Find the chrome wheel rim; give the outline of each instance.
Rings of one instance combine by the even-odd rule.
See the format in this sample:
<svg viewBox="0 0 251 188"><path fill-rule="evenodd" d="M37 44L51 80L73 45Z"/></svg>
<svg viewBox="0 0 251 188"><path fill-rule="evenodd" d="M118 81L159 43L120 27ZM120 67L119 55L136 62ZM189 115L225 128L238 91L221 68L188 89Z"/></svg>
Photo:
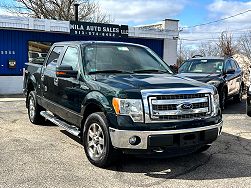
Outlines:
<svg viewBox="0 0 251 188"><path fill-rule="evenodd" d="M100 158L104 151L104 134L102 128L96 123L92 123L94 124L91 124L88 130L87 137L87 145L89 156L93 159L95 159Z"/></svg>
<svg viewBox="0 0 251 188"><path fill-rule="evenodd" d="M29 102L29 113L30 119L33 119L35 114L35 101L33 97L30 97Z"/></svg>

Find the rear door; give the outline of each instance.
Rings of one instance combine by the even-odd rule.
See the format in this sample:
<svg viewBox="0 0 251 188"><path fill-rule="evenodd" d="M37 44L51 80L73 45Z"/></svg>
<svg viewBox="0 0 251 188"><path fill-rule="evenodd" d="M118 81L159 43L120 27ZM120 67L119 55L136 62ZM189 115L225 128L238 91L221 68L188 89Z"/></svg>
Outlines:
<svg viewBox="0 0 251 188"><path fill-rule="evenodd" d="M56 90L55 95L56 101L59 106L60 110L56 112L59 116L72 123L77 125L79 120L81 117L80 113L81 111L81 101L80 96L81 92L79 79L77 78L66 78L58 77L57 79L58 85L56 86ZM64 55L63 53L62 59L59 65L68 65L72 66L73 70L79 71L79 75L80 75L80 71L79 66L81 61L80 52L79 48L76 46L68 46L65 50Z"/></svg>
<svg viewBox="0 0 251 188"><path fill-rule="evenodd" d="M63 50L63 46L54 46L50 51L45 64L42 69L41 74L42 89L43 93L42 94L44 101L45 104L44 104L47 109L53 112L55 107L55 92L57 88L55 84L55 80L54 79L56 76L56 67L61 56Z"/></svg>

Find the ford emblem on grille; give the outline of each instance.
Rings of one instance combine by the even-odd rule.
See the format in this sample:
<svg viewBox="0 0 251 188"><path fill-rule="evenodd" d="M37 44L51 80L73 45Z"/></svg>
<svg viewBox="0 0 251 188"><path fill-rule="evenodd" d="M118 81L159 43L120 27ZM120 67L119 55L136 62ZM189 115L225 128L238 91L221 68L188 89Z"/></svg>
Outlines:
<svg viewBox="0 0 251 188"><path fill-rule="evenodd" d="M178 105L177 104L177 109L180 110L189 110L193 109L193 104L188 102L183 102L185 103L182 103Z"/></svg>

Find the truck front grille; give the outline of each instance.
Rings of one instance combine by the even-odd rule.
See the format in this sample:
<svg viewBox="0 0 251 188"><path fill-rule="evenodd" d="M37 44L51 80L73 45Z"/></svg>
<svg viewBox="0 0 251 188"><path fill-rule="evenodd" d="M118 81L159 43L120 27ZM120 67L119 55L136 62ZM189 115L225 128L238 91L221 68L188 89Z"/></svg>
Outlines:
<svg viewBox="0 0 251 188"><path fill-rule="evenodd" d="M150 113L150 118L154 121L161 121L182 120L186 120L204 118L210 116L211 112L210 98L210 94L204 93L199 93L197 94L189 94L167 95L163 95L149 96L148 101L149 101Z"/></svg>

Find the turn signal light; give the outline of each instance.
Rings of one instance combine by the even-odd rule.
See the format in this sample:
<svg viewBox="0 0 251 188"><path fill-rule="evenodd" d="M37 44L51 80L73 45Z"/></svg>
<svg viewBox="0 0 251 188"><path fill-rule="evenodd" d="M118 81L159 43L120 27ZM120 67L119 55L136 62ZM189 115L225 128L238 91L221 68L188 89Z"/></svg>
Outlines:
<svg viewBox="0 0 251 188"><path fill-rule="evenodd" d="M113 98L112 102L114 109L116 113L116 114L120 114L120 102L118 98Z"/></svg>

